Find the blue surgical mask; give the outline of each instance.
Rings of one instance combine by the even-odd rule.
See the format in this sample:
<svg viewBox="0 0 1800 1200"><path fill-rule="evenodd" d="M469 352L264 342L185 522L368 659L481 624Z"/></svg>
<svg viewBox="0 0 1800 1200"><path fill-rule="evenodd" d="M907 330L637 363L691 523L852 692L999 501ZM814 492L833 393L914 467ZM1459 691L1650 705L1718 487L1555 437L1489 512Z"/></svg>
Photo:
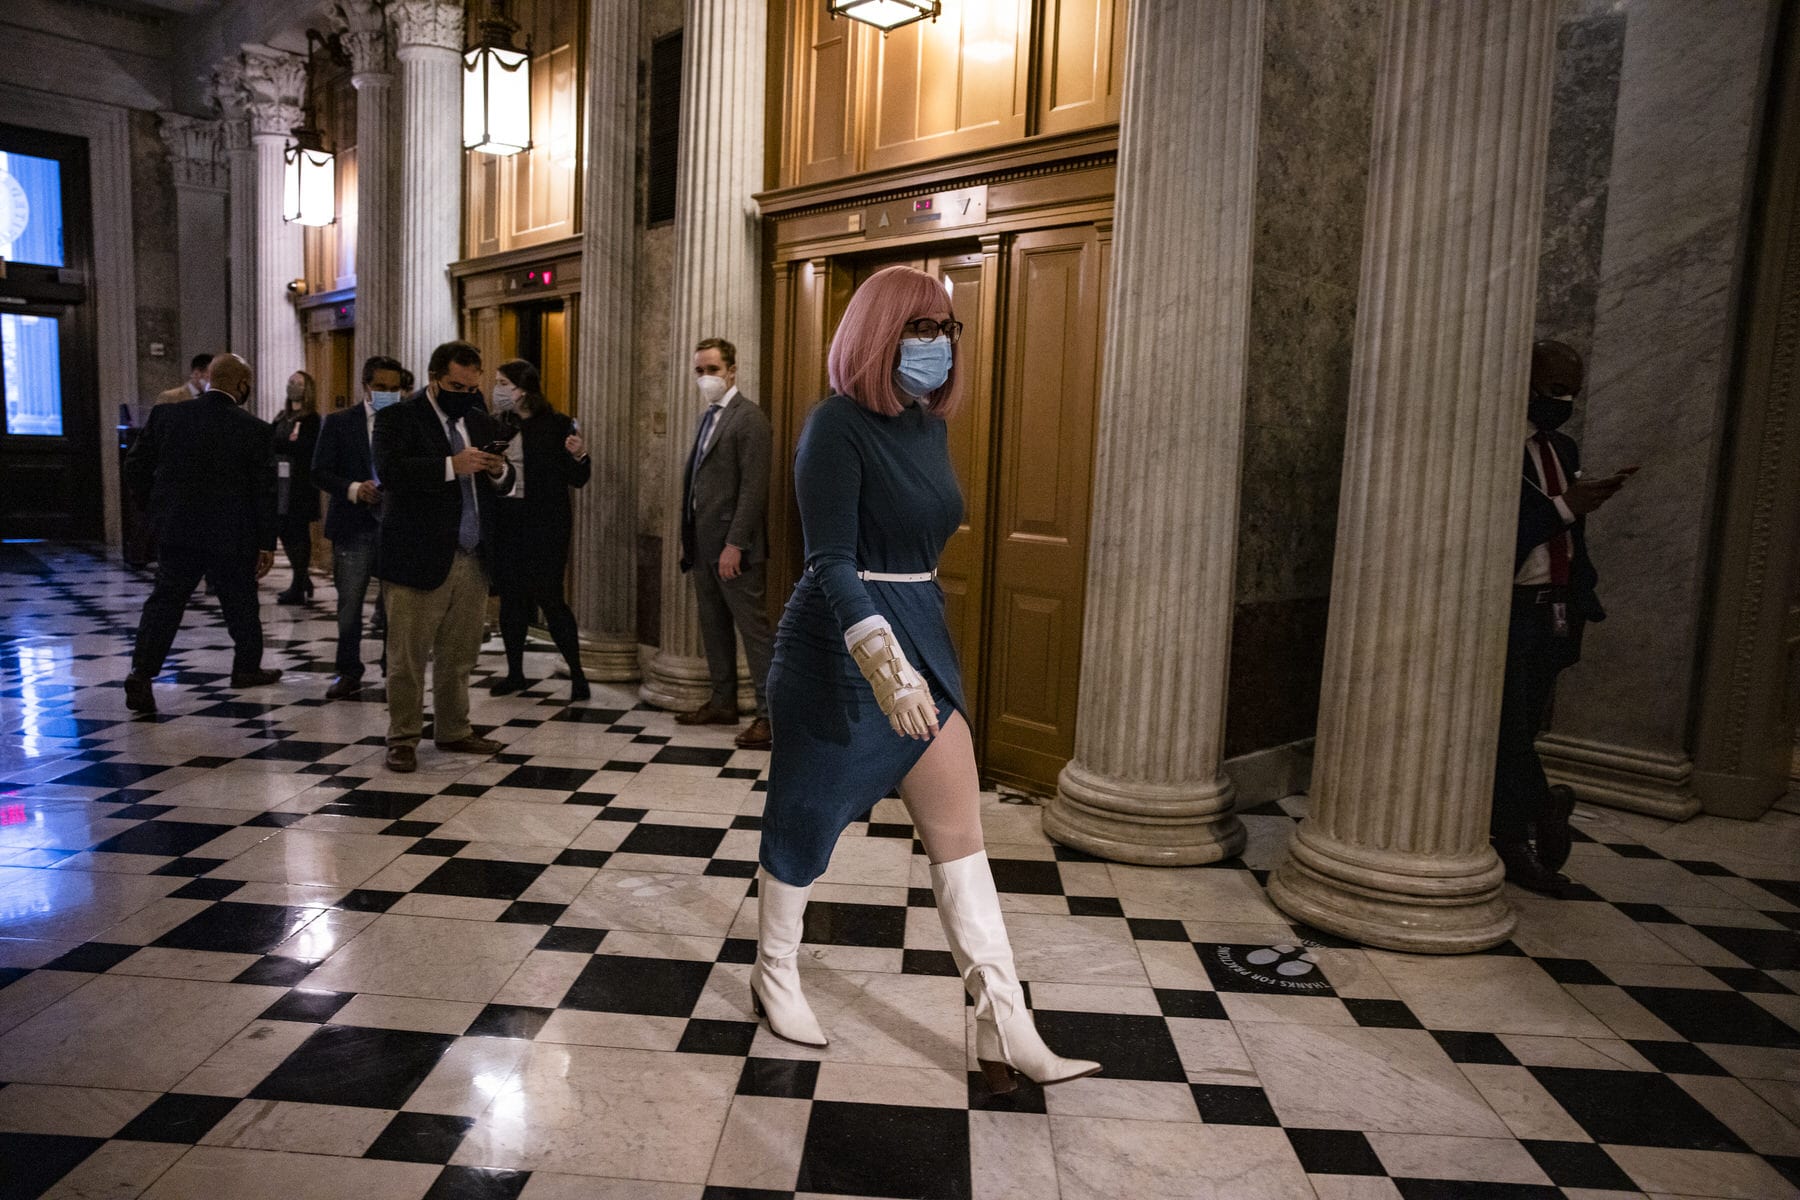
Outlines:
<svg viewBox="0 0 1800 1200"><path fill-rule="evenodd" d="M894 372L894 382L906 393L915 397L923 397L943 386L948 377L953 359L953 347L949 339L941 334L928 340L904 338L900 342L899 363Z"/></svg>
<svg viewBox="0 0 1800 1200"><path fill-rule="evenodd" d="M373 410L378 411L398 402L403 397L399 391L371 391L370 396L370 403Z"/></svg>

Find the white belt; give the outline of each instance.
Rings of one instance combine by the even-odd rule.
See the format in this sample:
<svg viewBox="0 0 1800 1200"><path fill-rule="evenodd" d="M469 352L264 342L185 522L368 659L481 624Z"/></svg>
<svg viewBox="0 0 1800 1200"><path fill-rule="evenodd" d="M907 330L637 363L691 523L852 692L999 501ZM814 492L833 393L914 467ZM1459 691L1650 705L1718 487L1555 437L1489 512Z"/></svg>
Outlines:
<svg viewBox="0 0 1800 1200"><path fill-rule="evenodd" d="M929 572L921 573L901 574L864 571L857 571L858 578L865 581L900 583L910 583L933 582L938 577L935 569Z"/></svg>

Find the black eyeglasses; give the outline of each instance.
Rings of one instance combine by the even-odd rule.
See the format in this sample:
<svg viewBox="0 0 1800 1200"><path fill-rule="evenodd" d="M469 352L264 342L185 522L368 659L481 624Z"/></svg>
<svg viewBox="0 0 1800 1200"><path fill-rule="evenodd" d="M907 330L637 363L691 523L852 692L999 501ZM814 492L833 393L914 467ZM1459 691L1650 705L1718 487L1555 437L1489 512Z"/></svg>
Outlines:
<svg viewBox="0 0 1800 1200"><path fill-rule="evenodd" d="M941 334L947 337L953 345L957 343L964 327L962 322L950 318L941 322L931 318L918 318L907 322L903 327L904 336L925 340L929 340Z"/></svg>

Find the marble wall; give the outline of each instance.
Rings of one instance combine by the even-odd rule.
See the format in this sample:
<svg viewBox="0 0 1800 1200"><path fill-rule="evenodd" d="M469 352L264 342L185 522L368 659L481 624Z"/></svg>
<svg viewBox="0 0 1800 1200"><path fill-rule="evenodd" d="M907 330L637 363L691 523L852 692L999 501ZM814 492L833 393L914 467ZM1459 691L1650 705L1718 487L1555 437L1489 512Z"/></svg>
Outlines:
<svg viewBox="0 0 1800 1200"><path fill-rule="evenodd" d="M1381 9L1380 0L1268 0L1265 7L1255 234L1237 580L1225 747L1227 757L1311 737L1315 723L1341 470Z"/></svg>
<svg viewBox="0 0 1800 1200"><path fill-rule="evenodd" d="M140 421L145 419L157 393L186 382L188 357L182 335L177 244L171 233L178 225L173 175L155 113L140 110L129 113L133 241L137 272L135 290L138 372L135 412ZM162 354L152 355L151 346L161 344Z"/></svg>
<svg viewBox="0 0 1800 1200"><path fill-rule="evenodd" d="M1680 816L1696 804L1684 789L1698 688L1696 683L1728 378L1767 67L1777 8L1773 0L1632 0L1623 6L1625 24L1583 430L1584 464L1598 471L1639 463L1642 471L1588 526L1609 621L1588 631L1583 662L1567 673L1558 692L1554 733L1545 743L1553 771L1599 798Z"/></svg>

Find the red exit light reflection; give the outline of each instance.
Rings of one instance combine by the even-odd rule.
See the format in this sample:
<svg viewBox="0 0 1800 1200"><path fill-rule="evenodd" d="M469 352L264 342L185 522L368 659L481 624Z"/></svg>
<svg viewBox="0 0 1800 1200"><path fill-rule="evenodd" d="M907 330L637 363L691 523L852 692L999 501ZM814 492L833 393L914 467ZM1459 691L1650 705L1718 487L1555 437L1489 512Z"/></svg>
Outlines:
<svg viewBox="0 0 1800 1200"><path fill-rule="evenodd" d="M27 813L26 806L22 804L9 804L0 807L0 826L8 826L22 824L27 821Z"/></svg>

